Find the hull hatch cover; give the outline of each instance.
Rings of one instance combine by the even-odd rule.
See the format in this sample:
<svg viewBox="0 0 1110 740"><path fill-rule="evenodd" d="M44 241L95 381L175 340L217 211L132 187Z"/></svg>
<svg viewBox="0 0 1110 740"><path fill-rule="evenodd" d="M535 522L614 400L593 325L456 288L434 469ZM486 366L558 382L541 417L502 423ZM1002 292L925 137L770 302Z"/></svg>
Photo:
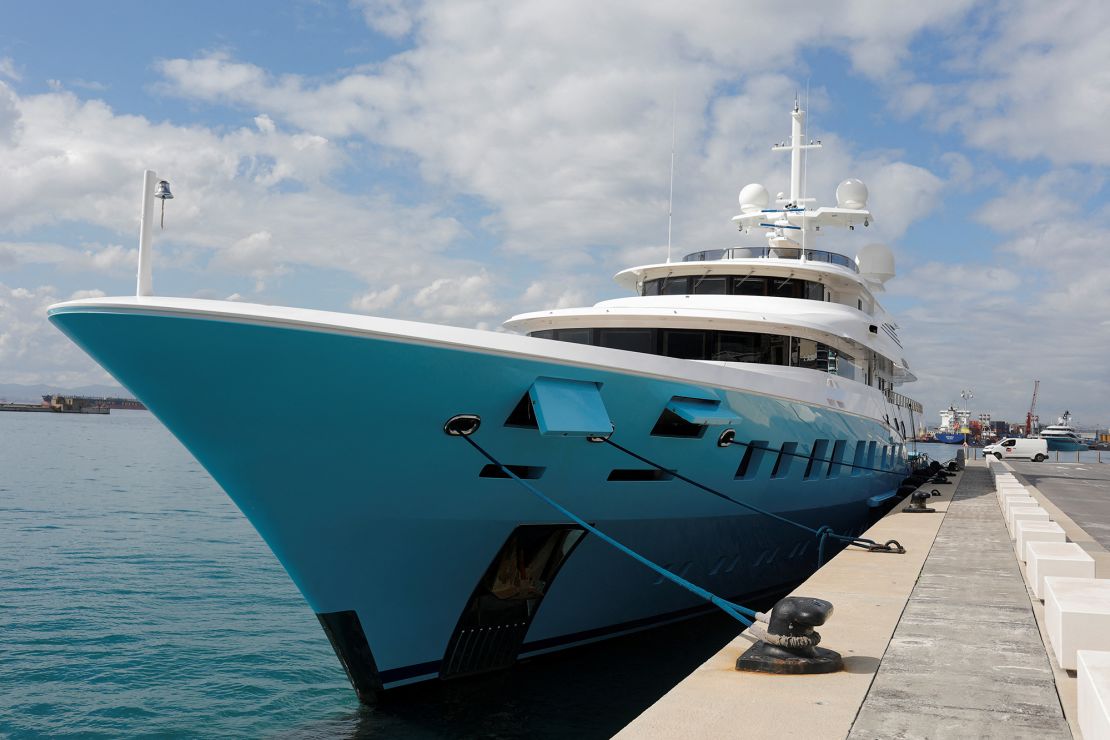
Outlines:
<svg viewBox="0 0 1110 740"><path fill-rule="evenodd" d="M540 432L545 435L578 436L605 436L612 432L613 426L600 394L599 385L595 382L543 377L538 377L530 387L529 393Z"/></svg>
<svg viewBox="0 0 1110 740"><path fill-rule="evenodd" d="M507 668L514 663L532 620L557 574L586 532L575 525L522 525L514 529L477 585L461 616L446 650L441 666L441 678L455 678Z"/></svg>
<svg viewBox="0 0 1110 740"><path fill-rule="evenodd" d="M668 403L666 409L692 425L732 425L740 422L742 418L727 406L723 406L719 400L714 400L680 397L675 396Z"/></svg>

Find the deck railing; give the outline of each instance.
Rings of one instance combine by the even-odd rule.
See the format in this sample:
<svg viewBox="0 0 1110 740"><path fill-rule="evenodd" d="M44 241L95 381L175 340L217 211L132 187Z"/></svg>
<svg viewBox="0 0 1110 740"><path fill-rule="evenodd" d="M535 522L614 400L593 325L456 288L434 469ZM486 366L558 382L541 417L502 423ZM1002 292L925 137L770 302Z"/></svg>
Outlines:
<svg viewBox="0 0 1110 740"><path fill-rule="evenodd" d="M736 259L767 258L780 259L802 259L803 253L806 261L827 263L839 265L855 272L859 271L854 260L844 255L823 250L788 248L758 247L733 247L735 248L706 250L688 254L683 257L683 262L710 261Z"/></svg>
<svg viewBox="0 0 1110 740"><path fill-rule="evenodd" d="M888 390L885 394L889 402L898 407L906 408L914 412L919 414L923 412L923 407L921 403L914 400L901 394Z"/></svg>

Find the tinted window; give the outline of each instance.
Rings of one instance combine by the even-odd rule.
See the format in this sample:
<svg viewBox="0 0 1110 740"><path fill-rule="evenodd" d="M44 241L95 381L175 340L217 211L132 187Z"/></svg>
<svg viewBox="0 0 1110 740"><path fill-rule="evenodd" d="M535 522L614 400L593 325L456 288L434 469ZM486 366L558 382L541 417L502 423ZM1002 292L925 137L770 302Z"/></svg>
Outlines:
<svg viewBox="0 0 1110 740"><path fill-rule="evenodd" d="M820 301L824 300L824 287L821 283L806 281L804 284L804 291L803 296L805 299L816 300Z"/></svg>
<svg viewBox="0 0 1110 740"><path fill-rule="evenodd" d="M766 364L787 365L790 337L738 332L720 332L717 336L716 346L712 359L724 361L761 363Z"/></svg>
<svg viewBox="0 0 1110 740"><path fill-rule="evenodd" d="M657 279L655 280L645 281L643 285L643 295L648 296L660 295L661 281Z"/></svg>
<svg viewBox="0 0 1110 740"><path fill-rule="evenodd" d="M733 294L740 295L764 295L766 290L765 285L765 279L761 277L748 277L744 278L736 277L733 280Z"/></svg>
<svg viewBox="0 0 1110 740"><path fill-rule="evenodd" d="M690 280L686 277L672 277L664 279L662 289L662 293L668 295L675 295L688 294L689 290L688 285Z"/></svg>
<svg viewBox="0 0 1110 740"><path fill-rule="evenodd" d="M662 354L671 357L686 359L704 359L708 357L706 350L707 341L706 332L693 330L663 330L662 335Z"/></svg>
<svg viewBox="0 0 1110 740"><path fill-rule="evenodd" d="M591 344L590 329L586 328L564 329L557 330L556 338L561 341L586 344Z"/></svg>
<svg viewBox="0 0 1110 740"><path fill-rule="evenodd" d="M555 330L543 330L539 331L531 332L530 336L538 338L555 339L556 334Z"/></svg>
<svg viewBox="0 0 1110 740"><path fill-rule="evenodd" d="M771 288L769 295L777 297L800 297L799 292L800 286L799 281L795 281L791 279L777 279L772 279Z"/></svg>
<svg viewBox="0 0 1110 740"><path fill-rule="evenodd" d="M654 329L623 329L598 329L598 342L600 346L637 352L654 353Z"/></svg>
<svg viewBox="0 0 1110 740"><path fill-rule="evenodd" d="M694 294L726 294L728 278L721 276L709 276L707 277L694 277L692 288Z"/></svg>
<svg viewBox="0 0 1110 740"><path fill-rule="evenodd" d="M724 361L739 362L760 362L763 350L761 335L755 334L731 332L723 332L718 335L717 347L713 359Z"/></svg>

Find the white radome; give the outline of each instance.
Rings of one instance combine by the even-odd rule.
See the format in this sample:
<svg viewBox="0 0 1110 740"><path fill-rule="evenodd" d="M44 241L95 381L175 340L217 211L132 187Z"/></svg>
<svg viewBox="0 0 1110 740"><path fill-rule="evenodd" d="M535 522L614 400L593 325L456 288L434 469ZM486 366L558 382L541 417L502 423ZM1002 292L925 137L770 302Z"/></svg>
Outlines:
<svg viewBox="0 0 1110 740"><path fill-rule="evenodd" d="M872 243L861 248L856 257L857 265L862 276L871 281L882 284L895 276L895 262L893 252L887 245L879 243Z"/></svg>
<svg viewBox="0 0 1110 740"><path fill-rule="evenodd" d="M742 188L739 195L739 201L742 213L751 213L759 211L767 207L770 202L770 196L768 191L763 185L756 183L751 183Z"/></svg>
<svg viewBox="0 0 1110 740"><path fill-rule="evenodd" d="M868 190L865 184L861 180L854 178L849 178L840 183L836 190L836 198L838 207L848 209L861 210L867 208Z"/></svg>

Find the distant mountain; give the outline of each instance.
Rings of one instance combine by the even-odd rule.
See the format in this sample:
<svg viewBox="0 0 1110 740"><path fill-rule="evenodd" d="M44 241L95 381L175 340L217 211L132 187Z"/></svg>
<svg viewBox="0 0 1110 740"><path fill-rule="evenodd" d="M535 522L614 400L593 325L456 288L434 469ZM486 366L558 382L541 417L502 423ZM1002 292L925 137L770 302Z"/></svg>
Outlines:
<svg viewBox="0 0 1110 740"><path fill-rule="evenodd" d="M94 384L70 388L65 388L55 385L29 385L0 383L0 401L4 401L16 403L40 403L44 394L52 394L75 395L98 397L117 397L130 398L134 395L119 385Z"/></svg>

